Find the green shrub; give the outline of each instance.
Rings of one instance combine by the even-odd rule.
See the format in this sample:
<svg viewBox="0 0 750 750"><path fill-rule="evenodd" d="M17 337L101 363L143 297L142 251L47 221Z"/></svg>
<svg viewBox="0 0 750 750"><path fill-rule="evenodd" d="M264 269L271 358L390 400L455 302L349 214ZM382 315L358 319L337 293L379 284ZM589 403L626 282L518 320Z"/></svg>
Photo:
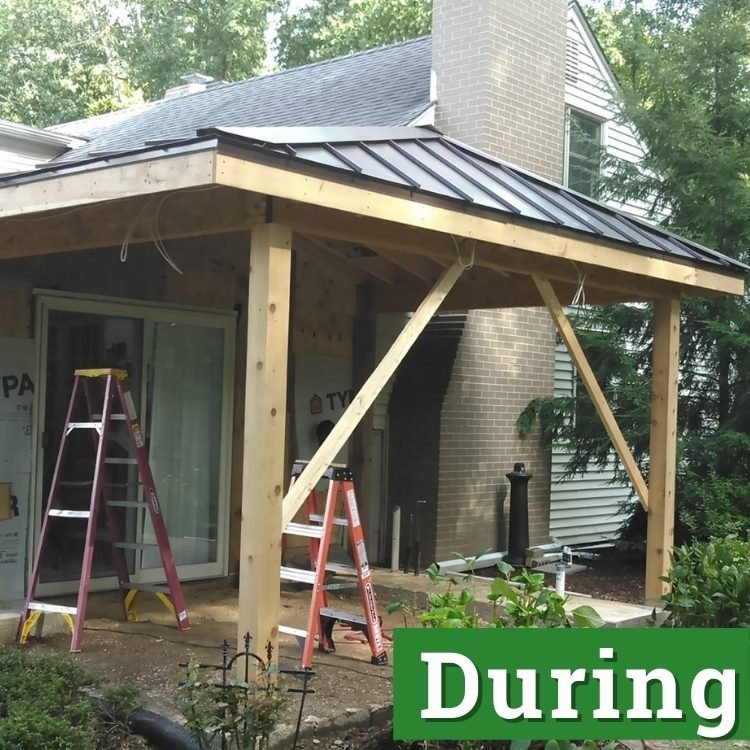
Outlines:
<svg viewBox="0 0 750 750"><path fill-rule="evenodd" d="M91 702L79 691L91 682L80 668L69 662L55 658L33 658L14 647L0 648L0 750L95 750L97 721Z"/></svg>
<svg viewBox="0 0 750 750"><path fill-rule="evenodd" d="M674 627L750 627L750 542L729 538L702 543L695 543L676 548L672 552L670 574L665 578L671 585L671 591L666 598L666 609L671 614L664 625Z"/></svg>

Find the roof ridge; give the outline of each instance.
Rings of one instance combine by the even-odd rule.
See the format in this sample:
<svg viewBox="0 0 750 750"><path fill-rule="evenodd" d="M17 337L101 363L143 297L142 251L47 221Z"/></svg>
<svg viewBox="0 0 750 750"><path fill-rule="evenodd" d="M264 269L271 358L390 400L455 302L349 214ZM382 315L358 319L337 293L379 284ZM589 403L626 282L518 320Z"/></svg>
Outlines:
<svg viewBox="0 0 750 750"><path fill-rule="evenodd" d="M220 90L225 90L230 87L244 84L249 82L279 77L291 73L355 58L361 57L388 49L405 46L431 38L431 34L362 50L331 58L313 61L300 65L250 77L237 81L229 82L224 85L186 95L193 96Z"/></svg>
<svg viewBox="0 0 750 750"><path fill-rule="evenodd" d="M254 81L260 81L278 78L294 72L307 70L373 54L384 50L407 46L419 42L431 39L431 34L354 52L344 55L323 60L319 60L293 67L264 74L248 77L238 81L228 82L199 91L172 98L163 98L139 103L135 105L89 117L56 124L48 126L47 130L55 132L59 129L94 120L99 117L106 118L111 115L123 114L127 112L133 113L159 107L167 103L171 105L176 102L183 101L204 95L222 91Z"/></svg>

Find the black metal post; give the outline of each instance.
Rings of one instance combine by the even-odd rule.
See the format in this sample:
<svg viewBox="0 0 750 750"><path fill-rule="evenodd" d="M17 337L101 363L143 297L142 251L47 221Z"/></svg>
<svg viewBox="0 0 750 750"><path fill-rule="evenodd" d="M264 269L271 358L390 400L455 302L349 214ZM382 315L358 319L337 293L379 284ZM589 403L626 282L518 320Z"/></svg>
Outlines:
<svg viewBox="0 0 750 750"><path fill-rule="evenodd" d="M533 475L526 472L524 463L514 463L513 471L506 474L511 486L510 493L509 538L509 549L507 561L511 565L520 566L525 564L526 551L529 545L528 483Z"/></svg>

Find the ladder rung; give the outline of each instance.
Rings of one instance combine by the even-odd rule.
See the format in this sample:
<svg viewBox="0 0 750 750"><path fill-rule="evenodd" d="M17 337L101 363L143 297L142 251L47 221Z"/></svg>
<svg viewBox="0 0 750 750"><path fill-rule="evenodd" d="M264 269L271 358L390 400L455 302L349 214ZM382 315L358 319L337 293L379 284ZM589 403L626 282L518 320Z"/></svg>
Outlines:
<svg viewBox="0 0 750 750"><path fill-rule="evenodd" d="M105 483L105 487L112 489L124 489L130 487L138 487L142 486L143 482L124 482L122 483Z"/></svg>
<svg viewBox="0 0 750 750"><path fill-rule="evenodd" d="M315 580L315 572L313 571L282 566L280 572L280 576L282 580L291 581L295 581L310 584L314 584Z"/></svg>
<svg viewBox="0 0 750 750"><path fill-rule="evenodd" d="M116 465L137 465L137 459L133 458L120 458L110 457L105 459L105 464Z"/></svg>
<svg viewBox="0 0 750 750"><path fill-rule="evenodd" d="M143 508L147 507L147 503L140 501L108 501L107 503L110 507L129 508Z"/></svg>
<svg viewBox="0 0 750 750"><path fill-rule="evenodd" d="M120 584L121 589L158 593L171 594L171 591L168 585L164 584L144 583L131 582L127 583Z"/></svg>
<svg viewBox="0 0 750 750"><path fill-rule="evenodd" d="M347 583L334 583L325 585L323 588L328 591L339 590L353 589L357 588L359 584L356 582L351 582Z"/></svg>
<svg viewBox="0 0 750 750"><path fill-rule="evenodd" d="M334 517L333 522L334 525L343 526L345 527L348 526L348 522L346 518L340 517ZM314 522L321 523L324 521L323 515L319 514L309 514L309 520Z"/></svg>
<svg viewBox="0 0 750 750"><path fill-rule="evenodd" d="M294 636L301 639L307 639L307 631L301 629L283 625L279 625L279 632L290 635Z"/></svg>
<svg viewBox="0 0 750 750"><path fill-rule="evenodd" d="M328 562L326 565L326 570L330 572L337 573L343 575L348 575L357 576L357 570L353 567L354 566Z"/></svg>
<svg viewBox="0 0 750 750"><path fill-rule="evenodd" d="M68 606L45 603L36 601L31 601L26 609L40 611L47 613L55 613L75 615L77 614L77 608Z"/></svg>
<svg viewBox="0 0 750 750"><path fill-rule="evenodd" d="M65 518L82 519L89 519L91 514L89 510L78 510L56 509L50 509L48 513L49 516Z"/></svg>
<svg viewBox="0 0 750 750"><path fill-rule="evenodd" d="M89 421L87 422L72 422L68 423L67 428L68 432L74 429L95 429L99 432L102 428L102 422Z"/></svg>
<svg viewBox="0 0 750 750"><path fill-rule="evenodd" d="M116 421L126 421L127 419L126 415L122 414L111 414L111 420ZM95 419L102 419L102 414L94 414L91 416Z"/></svg>
<svg viewBox="0 0 750 750"><path fill-rule="evenodd" d="M285 534L299 536L322 539L324 528L321 526L316 526L300 523L291 522L287 526L284 531Z"/></svg>
<svg viewBox="0 0 750 750"><path fill-rule="evenodd" d="M148 550L158 548L158 545L154 543L128 542L116 542L114 545L115 547L120 549L139 550Z"/></svg>
<svg viewBox="0 0 750 750"><path fill-rule="evenodd" d="M345 611L326 608L320 608L320 615L330 617L343 622L350 622L365 625L367 624L367 620L364 615Z"/></svg>
<svg viewBox="0 0 750 750"><path fill-rule="evenodd" d="M87 481L59 481L57 486L64 487L84 487L93 485L93 480L89 480Z"/></svg>

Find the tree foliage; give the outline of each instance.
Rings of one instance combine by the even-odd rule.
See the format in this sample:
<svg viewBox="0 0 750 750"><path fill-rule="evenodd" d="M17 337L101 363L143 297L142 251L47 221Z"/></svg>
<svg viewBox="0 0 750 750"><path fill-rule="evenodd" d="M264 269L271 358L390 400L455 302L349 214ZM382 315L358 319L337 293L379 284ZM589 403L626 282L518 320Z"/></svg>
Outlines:
<svg viewBox="0 0 750 750"><path fill-rule="evenodd" d="M282 68L292 67L315 61L322 60L421 36L429 33L431 26L431 0L319 0L294 12L289 11L288 4L279 25L277 59Z"/></svg>
<svg viewBox="0 0 750 750"><path fill-rule="evenodd" d="M607 158L602 188L606 196L643 201L668 228L746 263L750 246L750 5L746 0L659 0L647 9L630 0L594 16L594 23L616 69L620 83L621 118L633 123L646 145L646 158L637 166ZM682 531L693 538L750 531L750 311L747 298L717 297L682 301L682 320L677 505ZM629 306L581 310L576 327L642 469L647 474L652 333L650 306ZM569 443L573 453L568 471L576 474L592 463L605 465L610 445L582 387L574 399L534 401L523 416L522 427L540 413L547 433Z"/></svg>
<svg viewBox="0 0 750 750"><path fill-rule="evenodd" d="M282 0L77 0L0 0L0 117L41 127L116 109L139 100L160 98L168 87L180 84L180 76L199 72L224 80L238 80L261 72L266 56L266 34L270 14L280 10Z"/></svg>

